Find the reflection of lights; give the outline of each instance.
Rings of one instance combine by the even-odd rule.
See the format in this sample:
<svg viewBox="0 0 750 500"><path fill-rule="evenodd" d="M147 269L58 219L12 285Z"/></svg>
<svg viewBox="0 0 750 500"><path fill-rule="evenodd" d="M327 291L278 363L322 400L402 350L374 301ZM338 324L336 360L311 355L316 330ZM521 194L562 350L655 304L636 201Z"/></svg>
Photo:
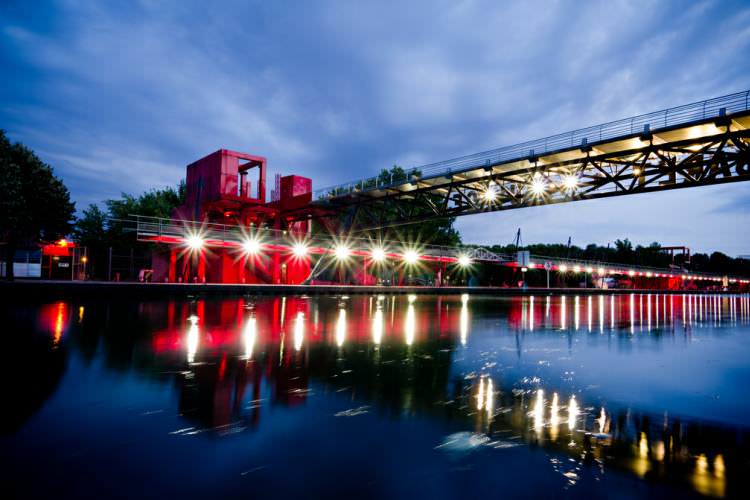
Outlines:
<svg viewBox="0 0 750 500"><path fill-rule="evenodd" d="M602 407L601 409L600 416L597 420L597 421L599 425L599 433L603 435L605 427L606 421L606 414L604 408Z"/></svg>
<svg viewBox="0 0 750 500"><path fill-rule="evenodd" d="M197 323L199 318L195 315L191 315L188 319L191 324L187 334L187 360L189 364L193 362L198 348L199 338L199 332Z"/></svg>
<svg viewBox="0 0 750 500"><path fill-rule="evenodd" d="M344 260L348 258L351 252L349 248L347 246L343 245L337 245L335 248L334 252L335 256L338 260Z"/></svg>
<svg viewBox="0 0 750 500"><path fill-rule="evenodd" d="M382 339L384 326L383 323L383 313L382 309L380 305L378 305L374 315L372 328L373 342L377 345L381 344Z"/></svg>
<svg viewBox="0 0 750 500"><path fill-rule="evenodd" d="M494 397L493 382L489 377L487 380L487 384L485 402L485 408L489 419L491 419L493 415L494 405Z"/></svg>
<svg viewBox="0 0 750 500"><path fill-rule="evenodd" d="M84 310L84 306L79 306L78 315L78 321L79 323L83 321L85 309Z"/></svg>
<svg viewBox="0 0 750 500"><path fill-rule="evenodd" d="M416 264L419 259L419 255L416 251L412 250L407 250L403 255L403 259L406 263L411 264Z"/></svg>
<svg viewBox="0 0 750 500"><path fill-rule="evenodd" d="M480 379L480 384L478 392L476 398L477 396L477 410L482 410L484 406L484 379L482 376Z"/></svg>
<svg viewBox="0 0 750 500"><path fill-rule="evenodd" d="M341 347L344 343L346 335L346 309L340 309L336 326L336 338L337 346Z"/></svg>
<svg viewBox="0 0 750 500"><path fill-rule="evenodd" d="M571 431L574 430L576 424L576 420L580 412L579 407L574 395L571 397L568 409L569 418L568 419L568 426Z"/></svg>
<svg viewBox="0 0 750 500"><path fill-rule="evenodd" d="M408 303L410 304L414 303L416 299L416 295L414 294L409 294L407 297Z"/></svg>
<svg viewBox="0 0 750 500"><path fill-rule="evenodd" d="M534 297L533 295L529 297L529 311L528 322L530 331L534 331Z"/></svg>
<svg viewBox="0 0 750 500"><path fill-rule="evenodd" d="M640 433L639 443L638 448L639 446L639 454L642 458L646 458L648 455L648 450L649 450L647 438L645 431Z"/></svg>
<svg viewBox="0 0 750 500"><path fill-rule="evenodd" d="M299 242L294 244L292 248L293 254L297 257L303 257L307 255L308 251L308 247L305 243Z"/></svg>
<svg viewBox="0 0 750 500"><path fill-rule="evenodd" d="M537 392L536 400L533 412L534 426L536 431L540 432L543 426L544 402L544 393L542 389L538 389Z"/></svg>
<svg viewBox="0 0 750 500"><path fill-rule="evenodd" d="M550 434L553 441L557 438L559 422L559 405L558 396L556 392L552 394L553 396L551 404L550 417Z"/></svg>
<svg viewBox="0 0 750 500"><path fill-rule="evenodd" d="M245 346L245 355L246 359L251 359L257 335L257 321L255 317L250 317L248 320L244 330L243 337L244 342Z"/></svg>
<svg viewBox="0 0 750 500"><path fill-rule="evenodd" d="M725 472L725 465L724 460L722 454L717 454L714 460L714 474L718 477L723 477Z"/></svg>
<svg viewBox="0 0 750 500"><path fill-rule="evenodd" d="M304 313L298 312L295 319L294 332L294 344L295 350L300 350L302 346L304 338Z"/></svg>
<svg viewBox="0 0 750 500"><path fill-rule="evenodd" d="M463 294L461 298L462 304L460 314L460 341L462 345L466 345L468 333L469 323L467 301L468 303L468 294Z"/></svg>
<svg viewBox="0 0 750 500"><path fill-rule="evenodd" d="M412 345L415 337L416 322L415 317L415 308L414 308L412 296L409 296L409 303L405 320L405 340L407 345Z"/></svg>
<svg viewBox="0 0 750 500"><path fill-rule="evenodd" d="M381 262L385 260L386 256L384 249L379 247L378 247L371 249L371 256L372 260L377 262Z"/></svg>
<svg viewBox="0 0 750 500"><path fill-rule="evenodd" d="M55 322L53 341L53 344L58 344L62 336L64 324L64 315L66 308L66 303L60 302L57 306L57 312Z"/></svg>
<svg viewBox="0 0 750 500"><path fill-rule="evenodd" d="M204 240L198 234L192 234L194 235L189 235L186 241L187 246L192 250L200 250L204 244Z"/></svg>
<svg viewBox="0 0 750 500"><path fill-rule="evenodd" d="M458 258L458 264L463 267L469 266L471 263L471 259L469 256L465 255L460 255Z"/></svg>
<svg viewBox="0 0 750 500"><path fill-rule="evenodd" d="M250 254L248 255L253 255L257 254L260 250L260 243L257 239L253 238L249 238L243 242L242 247L245 253Z"/></svg>

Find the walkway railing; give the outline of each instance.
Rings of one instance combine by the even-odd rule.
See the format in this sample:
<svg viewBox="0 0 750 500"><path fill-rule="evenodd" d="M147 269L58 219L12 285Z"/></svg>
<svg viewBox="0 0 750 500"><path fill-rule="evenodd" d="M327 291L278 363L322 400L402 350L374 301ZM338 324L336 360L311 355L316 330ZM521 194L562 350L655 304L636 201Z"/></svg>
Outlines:
<svg viewBox="0 0 750 500"><path fill-rule="evenodd" d="M503 163L561 151L568 149L642 133L644 129L653 132L667 128L738 113L750 111L750 90L632 117L539 139L411 168L406 171L403 176L375 176L315 190L313 198L317 200L324 200L357 192L364 192L403 184L410 181L417 172L420 179L426 179L459 173L483 167L487 168Z"/></svg>

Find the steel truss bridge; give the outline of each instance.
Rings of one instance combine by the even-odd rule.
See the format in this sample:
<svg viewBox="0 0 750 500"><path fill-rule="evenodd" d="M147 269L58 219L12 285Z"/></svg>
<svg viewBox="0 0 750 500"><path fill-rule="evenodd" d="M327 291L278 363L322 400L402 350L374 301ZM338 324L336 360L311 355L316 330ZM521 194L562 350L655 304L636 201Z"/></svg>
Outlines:
<svg viewBox="0 0 750 500"><path fill-rule="evenodd" d="M314 204L335 213L349 210L353 229L370 230L478 213L514 209L526 207L750 180L750 90L519 144L414 168L401 177L382 175L315 191Z"/></svg>

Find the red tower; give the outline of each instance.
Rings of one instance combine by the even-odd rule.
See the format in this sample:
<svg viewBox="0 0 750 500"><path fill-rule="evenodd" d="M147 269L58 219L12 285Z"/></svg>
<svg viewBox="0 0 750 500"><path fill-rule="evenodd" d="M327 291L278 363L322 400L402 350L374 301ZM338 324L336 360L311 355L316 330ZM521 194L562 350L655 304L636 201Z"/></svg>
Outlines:
<svg viewBox="0 0 750 500"><path fill-rule="evenodd" d="M249 234L258 229L283 230L292 236L305 237L310 231L310 219L300 216L312 200L312 181L308 178L293 175L281 177L279 199L266 203L266 158L228 150L221 149L187 166L185 203L174 211L173 219L181 221L196 221L212 229L239 226ZM282 283L295 284L304 282L310 275L310 257L299 257L277 247L253 256L243 255L241 247L208 244L204 247L188 249L183 245L172 245L168 256L159 252L154 253L154 279L160 281L177 281L231 283Z"/></svg>

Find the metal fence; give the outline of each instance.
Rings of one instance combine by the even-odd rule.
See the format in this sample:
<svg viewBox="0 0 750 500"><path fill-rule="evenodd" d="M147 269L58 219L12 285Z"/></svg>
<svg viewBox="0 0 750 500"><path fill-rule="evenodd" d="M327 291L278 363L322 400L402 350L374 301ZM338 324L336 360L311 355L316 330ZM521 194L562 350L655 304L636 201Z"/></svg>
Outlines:
<svg viewBox="0 0 750 500"><path fill-rule="evenodd" d="M383 178L376 176L314 190L314 199L323 200L352 193L380 189L401 184L409 180L412 175L419 172L419 179L426 179L459 173L475 169L552 153L599 142L639 134L646 130L652 132L667 128L738 113L750 110L750 90L667 109L555 135L544 138L420 166L409 169L404 176Z"/></svg>

